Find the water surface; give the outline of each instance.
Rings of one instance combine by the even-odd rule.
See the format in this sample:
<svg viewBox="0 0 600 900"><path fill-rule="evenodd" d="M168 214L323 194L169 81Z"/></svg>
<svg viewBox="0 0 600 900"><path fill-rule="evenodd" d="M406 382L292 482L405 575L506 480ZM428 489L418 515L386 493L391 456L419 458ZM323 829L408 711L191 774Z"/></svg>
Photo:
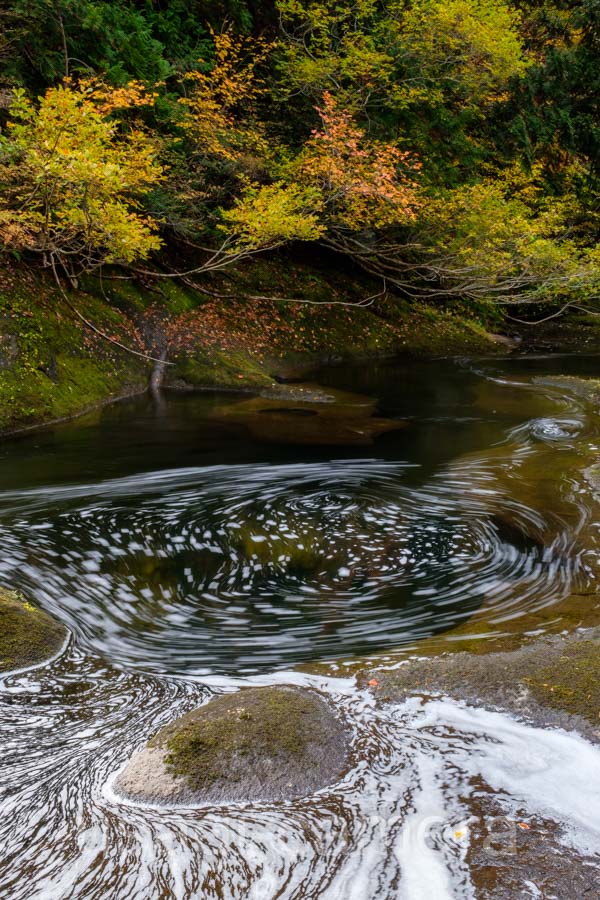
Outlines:
<svg viewBox="0 0 600 900"><path fill-rule="evenodd" d="M170 396L162 405L143 397L105 408L79 420L6 442L0 447L0 581L18 587L69 626L73 637L63 655L49 666L3 679L0 703L3 860L0 896L15 898L313 898L421 896L474 896L473 871L461 836L476 807L473 784L489 792L489 807L556 823L563 852L597 853L598 823L582 821L588 773L598 762L586 743L560 744L513 724L424 699L382 710L348 678L310 676L293 670L300 664L329 661L332 676L357 660L415 651L431 636L450 642L483 615L490 627L477 633L483 643L506 631L560 629L569 596L579 591L578 608L593 607L597 556L594 499L581 471L597 454L595 405L569 389L536 382L547 374L596 374L598 360L538 358L329 368L318 374L321 385L363 393L377 400L377 416L406 424L363 446L352 446L332 428L329 446L268 439L222 409L245 398L215 393ZM160 811L123 803L111 793L111 780L130 755L164 724L222 690L273 682L313 685L328 694L355 734L349 770L338 785L296 803ZM418 823L432 814L444 820L427 845L413 837ZM528 776L515 777L525 747L530 751ZM571 785L568 797L549 789L560 781ZM311 418L294 414L294 430Z"/></svg>

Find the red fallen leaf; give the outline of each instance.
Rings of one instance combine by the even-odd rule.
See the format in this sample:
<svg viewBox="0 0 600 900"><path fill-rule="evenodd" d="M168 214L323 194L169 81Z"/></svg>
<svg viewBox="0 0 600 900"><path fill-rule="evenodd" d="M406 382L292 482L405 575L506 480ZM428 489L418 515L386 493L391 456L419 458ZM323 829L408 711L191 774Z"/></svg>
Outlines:
<svg viewBox="0 0 600 900"><path fill-rule="evenodd" d="M528 830L530 829L530 825L524 822L520 822L519 824L518 822L518 827L523 830Z"/></svg>
<svg viewBox="0 0 600 900"><path fill-rule="evenodd" d="M379 681L376 679L371 679L368 683L369 686L377 686L379 685Z"/></svg>

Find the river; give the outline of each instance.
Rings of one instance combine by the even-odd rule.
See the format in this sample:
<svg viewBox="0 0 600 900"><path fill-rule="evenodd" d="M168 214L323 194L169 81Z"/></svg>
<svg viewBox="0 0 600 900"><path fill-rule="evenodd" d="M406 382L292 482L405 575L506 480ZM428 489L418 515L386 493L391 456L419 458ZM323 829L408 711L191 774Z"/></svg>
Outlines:
<svg viewBox="0 0 600 900"><path fill-rule="evenodd" d="M314 376L323 389L367 396L377 406L362 417L334 411L351 401L341 392L315 430L311 404L283 402L259 411L240 395L212 393L171 393L160 404L145 396L105 407L75 421L7 440L0 447L0 582L18 588L69 627L70 639L58 658L37 669L4 677L0 694L2 800L0 897L35 898L357 898L493 896L474 887L463 839L474 816L466 800L476 779L561 825L560 846L591 858L600 851L600 824L579 814L599 752L577 736L553 735L482 709L472 710L439 698L382 706L354 682L358 666L396 666L423 647L435 653L466 637L480 645L573 627L573 595L578 596L577 624L595 624L596 505L582 472L598 455L596 407L568 376L596 376L598 358L539 357L330 366ZM349 769L339 783L299 802L160 810L121 801L110 786L125 762L160 726L218 693L249 684L308 684L326 693L349 724L354 739ZM437 844L418 839L418 822L432 817L444 822ZM525 746L538 760L543 776L515 774ZM570 791L548 807L549 786L566 777ZM372 411L389 425L376 437L369 432ZM538 896L526 884L517 896Z"/></svg>

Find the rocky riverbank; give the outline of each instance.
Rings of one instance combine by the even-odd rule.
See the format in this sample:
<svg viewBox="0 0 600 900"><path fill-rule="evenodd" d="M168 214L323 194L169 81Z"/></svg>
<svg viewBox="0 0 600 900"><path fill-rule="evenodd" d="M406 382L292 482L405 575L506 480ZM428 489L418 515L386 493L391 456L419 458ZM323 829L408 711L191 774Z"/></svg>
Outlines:
<svg viewBox="0 0 600 900"><path fill-rule="evenodd" d="M275 390L278 381L298 378L326 361L398 355L438 356L506 353L506 342L490 333L483 322L455 311L404 303L393 297L362 304L378 287L367 279L281 258L257 261L217 282L184 286L167 279L107 273L103 279L90 279L63 295L46 275L14 262L0 267L0 435L76 415L100 404L146 390L157 360L167 357L160 373L165 385L177 389L220 389L251 392Z"/></svg>
<svg viewBox="0 0 600 900"><path fill-rule="evenodd" d="M600 628L596 627L565 634L542 638L512 651L476 654L461 652L426 658L415 658L406 661L393 670L365 670L356 677L360 685L369 685L378 701L397 702L411 695L442 694L474 705L503 710L524 718L540 727L558 727L577 731L593 741L600 742Z"/></svg>

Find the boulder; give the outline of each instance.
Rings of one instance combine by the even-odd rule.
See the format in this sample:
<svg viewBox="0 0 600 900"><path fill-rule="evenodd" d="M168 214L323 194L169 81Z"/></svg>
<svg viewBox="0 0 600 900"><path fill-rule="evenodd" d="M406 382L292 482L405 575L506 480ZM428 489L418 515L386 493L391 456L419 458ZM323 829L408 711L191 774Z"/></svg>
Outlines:
<svg viewBox="0 0 600 900"><path fill-rule="evenodd" d="M66 629L43 611L37 608L16 592L0 587L0 673L33 666L49 659L56 654L64 643L67 635Z"/></svg>
<svg viewBox="0 0 600 900"><path fill-rule="evenodd" d="M141 752L134 755L115 782L115 792L135 801L171 805L185 805L247 801L281 801L306 796L336 780L345 767L348 738L345 728L330 705L316 691L277 686L245 689L235 693L222 695L196 710L181 717L158 732Z"/></svg>

